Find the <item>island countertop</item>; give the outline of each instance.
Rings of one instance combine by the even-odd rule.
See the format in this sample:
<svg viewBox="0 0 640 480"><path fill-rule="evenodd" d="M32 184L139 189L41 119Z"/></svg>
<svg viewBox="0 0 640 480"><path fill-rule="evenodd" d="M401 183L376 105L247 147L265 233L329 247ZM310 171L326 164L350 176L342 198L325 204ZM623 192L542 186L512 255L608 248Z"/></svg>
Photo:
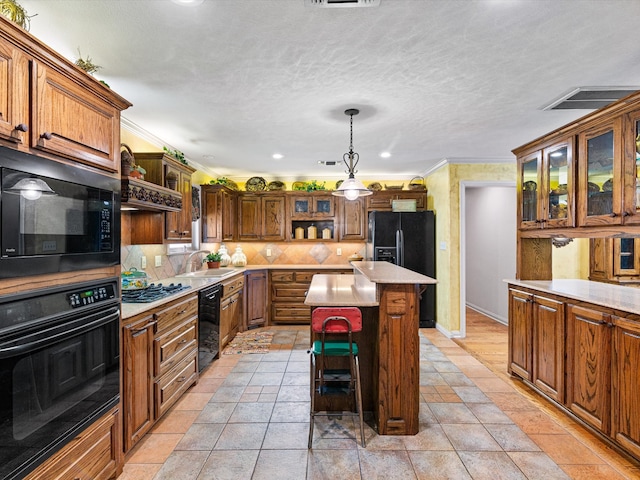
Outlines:
<svg viewBox="0 0 640 480"><path fill-rule="evenodd" d="M351 263L357 273L362 274L365 278L374 283L383 284L417 284L424 285L437 283L436 279L430 277L385 261L355 261Z"/></svg>
<svg viewBox="0 0 640 480"><path fill-rule="evenodd" d="M368 285L356 284L354 275L326 274L315 274L313 278L304 302L307 305L314 306L345 306L374 307L379 305L376 295L376 287L373 282Z"/></svg>

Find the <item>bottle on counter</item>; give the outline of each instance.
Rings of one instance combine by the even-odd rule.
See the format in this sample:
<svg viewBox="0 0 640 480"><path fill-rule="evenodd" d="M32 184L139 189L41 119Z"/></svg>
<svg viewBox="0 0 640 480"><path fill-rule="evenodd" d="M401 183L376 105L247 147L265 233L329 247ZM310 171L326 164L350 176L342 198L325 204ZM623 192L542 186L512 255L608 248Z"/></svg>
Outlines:
<svg viewBox="0 0 640 480"><path fill-rule="evenodd" d="M241 246L237 245L235 252L231 257L231 261L234 267L243 267L247 265L247 258L245 254L243 252Z"/></svg>
<svg viewBox="0 0 640 480"><path fill-rule="evenodd" d="M224 267L228 266L231 262L231 257L228 253L226 246L223 244L221 244L219 249L218 252L221 256L220 261L220 267Z"/></svg>

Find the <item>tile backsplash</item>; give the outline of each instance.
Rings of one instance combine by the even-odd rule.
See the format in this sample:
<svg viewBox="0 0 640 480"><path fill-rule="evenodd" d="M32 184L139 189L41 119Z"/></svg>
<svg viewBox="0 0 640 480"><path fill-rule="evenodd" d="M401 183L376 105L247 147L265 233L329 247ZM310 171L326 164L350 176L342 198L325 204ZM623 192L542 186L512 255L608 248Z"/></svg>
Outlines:
<svg viewBox="0 0 640 480"><path fill-rule="evenodd" d="M276 265L315 264L322 265L347 264L349 256L355 253L365 257L365 242L306 242L302 243L294 242L229 242L225 244L230 256L234 253L236 248L239 244L247 257L248 265ZM158 281L184 272L190 252L167 255L167 245L127 245L121 247L121 263L123 271L133 267L146 272L151 281ZM205 253L192 256L192 270L202 268L201 263ZM200 249L208 251L217 251L220 245L216 243L206 243L201 245ZM146 260L146 268L142 268L144 256ZM156 266L156 257L158 257L160 266ZM339 248L342 255L337 255Z"/></svg>

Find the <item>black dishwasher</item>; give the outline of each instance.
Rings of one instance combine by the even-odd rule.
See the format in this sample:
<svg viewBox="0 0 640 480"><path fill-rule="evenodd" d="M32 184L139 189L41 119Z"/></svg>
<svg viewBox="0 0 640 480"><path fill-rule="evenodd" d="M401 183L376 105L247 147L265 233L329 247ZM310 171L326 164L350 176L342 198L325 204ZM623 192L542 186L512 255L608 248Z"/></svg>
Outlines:
<svg viewBox="0 0 640 480"><path fill-rule="evenodd" d="M199 292L198 323L199 353L198 363L200 372L213 361L219 352L220 314L220 299L222 286L218 284L201 290Z"/></svg>

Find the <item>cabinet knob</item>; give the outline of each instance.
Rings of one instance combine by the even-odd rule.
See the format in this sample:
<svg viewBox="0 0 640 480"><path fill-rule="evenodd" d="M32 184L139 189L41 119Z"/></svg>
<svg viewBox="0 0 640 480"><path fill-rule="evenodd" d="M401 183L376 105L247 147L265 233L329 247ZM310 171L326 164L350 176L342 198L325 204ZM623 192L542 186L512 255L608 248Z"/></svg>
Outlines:
<svg viewBox="0 0 640 480"><path fill-rule="evenodd" d="M43 138L47 140L51 140L53 137L53 135L49 132L43 132L40 137Z"/></svg>
<svg viewBox="0 0 640 480"><path fill-rule="evenodd" d="M609 215L613 218L613 217L617 217L618 215L617 213L613 212Z"/></svg>
<svg viewBox="0 0 640 480"><path fill-rule="evenodd" d="M29 131L28 130L28 126L26 124L22 123L16 125L14 129L18 131L25 132Z"/></svg>
<svg viewBox="0 0 640 480"><path fill-rule="evenodd" d="M626 217L632 215L630 212L626 211L623 212L623 217Z"/></svg>

